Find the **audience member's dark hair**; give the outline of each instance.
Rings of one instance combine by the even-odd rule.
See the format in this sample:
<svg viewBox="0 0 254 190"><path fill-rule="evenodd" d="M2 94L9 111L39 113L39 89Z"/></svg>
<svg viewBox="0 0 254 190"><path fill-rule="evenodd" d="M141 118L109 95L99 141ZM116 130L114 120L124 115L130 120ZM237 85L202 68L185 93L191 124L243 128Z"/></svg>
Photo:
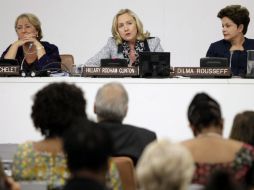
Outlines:
<svg viewBox="0 0 254 190"><path fill-rule="evenodd" d="M205 190L242 190L242 188L239 183L235 180L234 179L232 175L228 172L223 170L219 170L211 174L211 176L207 184L204 189Z"/></svg>
<svg viewBox="0 0 254 190"><path fill-rule="evenodd" d="M229 5L231 6L226 6L226 7L220 10L217 16L218 18L222 19L224 17L228 17L230 19L239 27L239 25L243 24L243 34L245 35L247 31L250 20L249 15L249 11L244 7L240 5Z"/></svg>
<svg viewBox="0 0 254 190"><path fill-rule="evenodd" d="M254 145L254 112L252 111L245 111L245 112L237 114L234 119L232 128L230 136L231 140L232 139L238 140L249 144Z"/></svg>
<svg viewBox="0 0 254 190"><path fill-rule="evenodd" d="M222 119L220 107L218 103L207 94L205 93L198 93L193 99L190 104L188 110L188 119L190 123L195 129L197 131L201 131L201 129L208 127L211 125L215 125L216 126L220 124Z"/></svg>
<svg viewBox="0 0 254 190"><path fill-rule="evenodd" d="M94 171L105 170L107 169L109 156L110 157L113 151L112 148L113 147L111 138L109 134L105 128L98 127L96 123L86 120L79 120L64 134L64 149L67 156L67 164L70 171L73 172L84 170Z"/></svg>
<svg viewBox="0 0 254 190"><path fill-rule="evenodd" d="M32 112L31 116L33 120L35 127L40 130L43 135L47 137L62 136L63 132L70 126L75 118L82 117L86 118L85 108L86 106L86 101L83 94L82 90L73 84L68 84L63 82L61 83L54 83L50 84L37 92L34 98L34 103L32 107Z"/></svg>

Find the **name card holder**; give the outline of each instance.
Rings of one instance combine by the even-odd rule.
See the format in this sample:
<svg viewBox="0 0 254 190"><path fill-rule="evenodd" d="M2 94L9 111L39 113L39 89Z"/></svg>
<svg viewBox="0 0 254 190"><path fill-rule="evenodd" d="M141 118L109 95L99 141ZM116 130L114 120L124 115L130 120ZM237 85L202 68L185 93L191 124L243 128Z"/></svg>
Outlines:
<svg viewBox="0 0 254 190"><path fill-rule="evenodd" d="M231 77L231 69L228 67L175 67L174 69L173 76L182 76L187 77L204 78L227 78Z"/></svg>
<svg viewBox="0 0 254 190"><path fill-rule="evenodd" d="M124 77L130 77L139 76L139 68L137 67L84 67L83 70L82 76L85 77L117 77L119 78Z"/></svg>
<svg viewBox="0 0 254 190"><path fill-rule="evenodd" d="M18 65L14 66L8 65L0 65L0 75L1 77L10 76L20 76L20 66Z"/></svg>

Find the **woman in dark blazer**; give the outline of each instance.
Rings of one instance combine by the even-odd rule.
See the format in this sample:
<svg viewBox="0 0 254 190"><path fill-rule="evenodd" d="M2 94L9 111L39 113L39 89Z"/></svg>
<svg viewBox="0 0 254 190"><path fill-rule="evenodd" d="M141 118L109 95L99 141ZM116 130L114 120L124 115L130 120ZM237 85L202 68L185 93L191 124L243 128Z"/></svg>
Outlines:
<svg viewBox="0 0 254 190"><path fill-rule="evenodd" d="M37 17L33 14L29 13L23 13L16 18L15 24L15 28L18 38L18 39L9 46L2 54L1 58L8 59L16 59L22 67L21 69L27 74L32 71L36 72L48 68L60 69L60 64L61 60L58 49L55 45L45 41L41 41L42 35L41 23Z"/></svg>
<svg viewBox="0 0 254 190"><path fill-rule="evenodd" d="M246 34L250 20L249 16L249 12L246 8L239 5L230 5L220 10L217 17L221 19L222 25L222 30L224 38L225 39L212 43L209 48L206 55L208 57L223 57L228 58L232 72L232 75L241 76L246 74L247 66L247 50L254 49L254 39L249 39L244 36Z"/></svg>

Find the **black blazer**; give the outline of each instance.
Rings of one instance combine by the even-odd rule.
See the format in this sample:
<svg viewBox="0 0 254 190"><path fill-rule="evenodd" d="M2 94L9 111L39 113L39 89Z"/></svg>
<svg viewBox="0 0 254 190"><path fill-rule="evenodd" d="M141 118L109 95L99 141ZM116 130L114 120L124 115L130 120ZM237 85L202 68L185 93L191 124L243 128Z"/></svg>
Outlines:
<svg viewBox="0 0 254 190"><path fill-rule="evenodd" d="M75 178L71 178L68 180L67 181L63 189L64 190L109 190L104 185L92 179L87 178L83 177L85 178L77 177L73 177Z"/></svg>
<svg viewBox="0 0 254 190"><path fill-rule="evenodd" d="M155 140L156 140L156 134L153 132L149 130L142 128L137 127L130 125L123 124L115 122L102 122L98 125L107 129L111 135L113 140L114 150L114 155L112 156L126 156L131 157L135 165L140 157L146 145Z"/></svg>
<svg viewBox="0 0 254 190"><path fill-rule="evenodd" d="M244 51L234 51L232 55L230 55L230 53L231 43L223 39L223 40L218 41L211 44L207 52L206 56L209 57L223 57L228 58L229 63L230 61L230 56L231 58L231 70L233 75L245 75L247 70L247 51L245 50L254 50L254 39L251 39L245 38L245 41L243 45Z"/></svg>

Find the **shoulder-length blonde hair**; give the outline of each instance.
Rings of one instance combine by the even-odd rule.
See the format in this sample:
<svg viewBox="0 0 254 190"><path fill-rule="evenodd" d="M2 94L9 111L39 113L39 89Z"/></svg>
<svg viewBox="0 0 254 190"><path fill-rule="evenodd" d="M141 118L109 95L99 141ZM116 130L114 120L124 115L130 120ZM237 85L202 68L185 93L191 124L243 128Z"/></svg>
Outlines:
<svg viewBox="0 0 254 190"><path fill-rule="evenodd" d="M40 40L41 40L43 36L42 34L41 23L37 16L33 15L35 14L28 13L24 13L20 15L16 18L15 25L15 29L17 32L17 24L19 20L19 19L26 18L27 18L29 22L33 25L38 33L37 39Z"/></svg>
<svg viewBox="0 0 254 190"><path fill-rule="evenodd" d="M117 45L122 43L123 41L118 31L118 17L126 13L133 17L133 18L135 21L137 28L137 35L136 39L139 40L143 41L149 37L150 35L150 33L148 31L144 32L143 29L143 25L141 21L135 13L129 9L121 9L115 16L113 20L112 27L111 31L113 36L116 41L116 43Z"/></svg>

